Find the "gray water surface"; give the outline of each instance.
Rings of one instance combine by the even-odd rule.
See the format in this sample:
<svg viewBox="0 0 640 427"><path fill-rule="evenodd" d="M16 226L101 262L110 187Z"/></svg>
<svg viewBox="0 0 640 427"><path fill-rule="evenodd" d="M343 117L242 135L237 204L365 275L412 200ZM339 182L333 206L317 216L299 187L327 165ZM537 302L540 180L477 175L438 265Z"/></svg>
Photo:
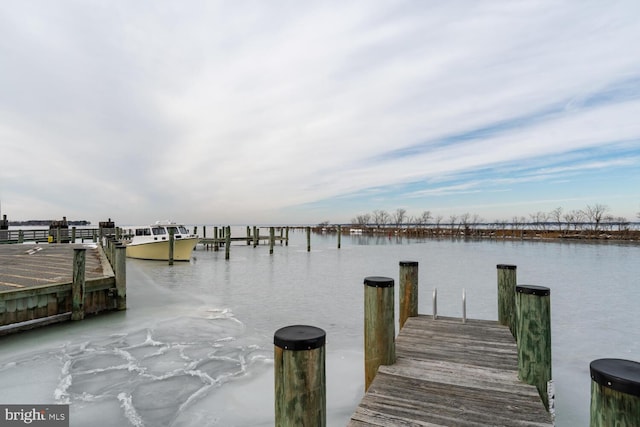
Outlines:
<svg viewBox="0 0 640 427"><path fill-rule="evenodd" d="M363 394L363 279L367 276L387 276L398 280L399 261L419 261L419 313L432 314L432 289L438 288L438 315L462 316L462 289L466 290L468 318L497 319L496 264L516 264L519 283L551 287L552 311L553 373L556 395L556 426L585 426L589 425L590 361L607 356L640 361L640 322L636 313L640 300L640 245L553 242L418 240L342 236L342 248L338 250L335 235L312 235L312 252L307 252L304 232L292 232L289 246L276 246L271 256L266 246L233 245L228 262L223 252L206 251L199 247L190 263L168 264L131 259L127 260L128 310L12 336L0 338L0 403L70 403L71 426L273 426L273 333L280 327L296 324L314 325L327 331L327 400L328 426L345 426Z"/></svg>

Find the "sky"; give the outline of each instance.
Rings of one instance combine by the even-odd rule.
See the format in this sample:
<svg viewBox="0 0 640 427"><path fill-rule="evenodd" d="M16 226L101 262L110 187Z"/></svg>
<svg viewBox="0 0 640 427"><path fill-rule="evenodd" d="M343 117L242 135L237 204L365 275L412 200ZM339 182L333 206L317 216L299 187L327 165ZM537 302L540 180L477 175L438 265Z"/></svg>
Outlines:
<svg viewBox="0 0 640 427"><path fill-rule="evenodd" d="M0 209L10 220L59 219L102 221L111 218L121 225L144 224L166 219L192 224L282 224L349 223L354 217L377 210L406 210L408 216L476 215L488 222L562 208L564 213L602 204L610 215L637 222L640 209L640 1L453 0L253 1L6 0L0 9Z"/></svg>

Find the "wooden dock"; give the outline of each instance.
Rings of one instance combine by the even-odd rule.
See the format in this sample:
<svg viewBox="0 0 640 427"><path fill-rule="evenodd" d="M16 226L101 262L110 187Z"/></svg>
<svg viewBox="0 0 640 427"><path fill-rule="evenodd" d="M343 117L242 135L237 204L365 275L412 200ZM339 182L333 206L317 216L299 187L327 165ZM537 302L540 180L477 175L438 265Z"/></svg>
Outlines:
<svg viewBox="0 0 640 427"><path fill-rule="evenodd" d="M18 244L16 245L0 245L0 335L70 319L75 305L79 303L83 313L93 314L122 308L126 283L124 275L118 280L106 252L99 245L65 244ZM81 301L76 301L73 295L75 251L81 248L85 250L82 296Z"/></svg>
<svg viewBox="0 0 640 427"><path fill-rule="evenodd" d="M553 426L551 415L546 411L535 386L525 384L518 380L518 360L516 344L508 327L493 321L452 319L421 315L408 319L396 339L396 364L379 367L378 372L349 423L349 427L375 426Z"/></svg>

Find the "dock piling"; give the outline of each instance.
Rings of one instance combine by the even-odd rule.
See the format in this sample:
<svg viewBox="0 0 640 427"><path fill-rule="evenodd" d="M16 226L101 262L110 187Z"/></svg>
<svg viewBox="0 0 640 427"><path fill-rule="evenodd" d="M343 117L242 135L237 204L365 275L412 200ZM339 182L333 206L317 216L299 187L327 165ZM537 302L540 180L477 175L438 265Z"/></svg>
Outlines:
<svg viewBox="0 0 640 427"><path fill-rule="evenodd" d="M337 228L337 249L341 249L341 225L338 225Z"/></svg>
<svg viewBox="0 0 640 427"><path fill-rule="evenodd" d="M275 235L275 231L274 227L270 227L269 230L269 253L272 254L273 254L274 249Z"/></svg>
<svg viewBox="0 0 640 427"><path fill-rule="evenodd" d="M516 331L515 296L517 283L516 278L516 265L497 264L498 308L498 320L500 324L508 326L513 336L517 341Z"/></svg>
<svg viewBox="0 0 640 427"><path fill-rule="evenodd" d="M115 250L115 266L114 270L117 296L116 306L117 310L126 310L126 246L118 243Z"/></svg>
<svg viewBox="0 0 640 427"><path fill-rule="evenodd" d="M307 226L306 229L307 250L307 252L310 252L311 250L311 227Z"/></svg>
<svg viewBox="0 0 640 427"><path fill-rule="evenodd" d="M365 391L368 389L375 376L380 365L390 365L394 363L396 358L395 349L394 302L394 279L385 277L371 276L364 279L365 290L364 301L364 338L365 360Z"/></svg>
<svg viewBox="0 0 640 427"><path fill-rule="evenodd" d="M231 231L230 226L226 226L224 230L225 230L225 260L229 260L230 258L231 235Z"/></svg>
<svg viewBox="0 0 640 427"><path fill-rule="evenodd" d="M73 269L72 294L72 313L71 320L80 320L84 319L85 278L86 248L74 248Z"/></svg>
<svg viewBox="0 0 640 427"><path fill-rule="evenodd" d="M168 264L173 266L174 262L174 255L175 237L174 235L175 229L171 227L168 229L169 235L169 249Z"/></svg>
<svg viewBox="0 0 640 427"><path fill-rule="evenodd" d="M619 359L598 359L590 363L591 386L590 427L625 426L636 426L640 419L640 363L634 361Z"/></svg>
<svg viewBox="0 0 640 427"><path fill-rule="evenodd" d="M414 317L418 315L418 262L414 261L399 261L399 268L400 270L399 275L400 297L399 330L403 327L408 317Z"/></svg>
<svg viewBox="0 0 640 427"><path fill-rule="evenodd" d="M517 334L518 366L518 375L519 379L529 384L535 385L546 409L549 410L549 402L547 389L548 383L552 378L551 343L550 288L532 285L518 285L516 289L516 312Z"/></svg>
<svg viewBox="0 0 640 427"><path fill-rule="evenodd" d="M275 408L275 425L280 427L313 426L326 427L326 398L325 347L326 335L325 331L317 327L302 325L294 325L278 329L274 335Z"/></svg>

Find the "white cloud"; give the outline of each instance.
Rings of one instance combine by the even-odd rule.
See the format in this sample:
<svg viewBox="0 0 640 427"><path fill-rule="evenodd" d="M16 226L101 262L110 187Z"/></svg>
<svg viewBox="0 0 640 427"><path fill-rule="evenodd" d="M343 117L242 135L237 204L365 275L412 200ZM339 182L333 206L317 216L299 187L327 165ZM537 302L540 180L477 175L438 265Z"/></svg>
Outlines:
<svg viewBox="0 0 640 427"><path fill-rule="evenodd" d="M468 177L469 183L484 182L472 173L497 167L518 169L517 164L575 156L580 150L600 148L604 157L622 141L639 141L639 97L608 93L611 87L636 78L640 63L632 42L640 37L635 18L640 7L631 1L604 4L492 1L477 4L379 1L298 3L294 2L155 2L145 5L122 1L107 4L62 2L12 2L0 17L0 131L3 155L13 159L0 170L0 196L5 211L18 218L48 216L54 208L42 213L43 200L63 212L72 203L79 215L96 220L107 215L132 222L176 215L185 220L229 221L265 217L274 221L312 221L316 218L287 218L285 207L334 198L371 188L446 177ZM61 197L61 193L81 194L84 204ZM616 159L605 159L603 164L614 167ZM585 170L585 163L564 169Z"/></svg>

